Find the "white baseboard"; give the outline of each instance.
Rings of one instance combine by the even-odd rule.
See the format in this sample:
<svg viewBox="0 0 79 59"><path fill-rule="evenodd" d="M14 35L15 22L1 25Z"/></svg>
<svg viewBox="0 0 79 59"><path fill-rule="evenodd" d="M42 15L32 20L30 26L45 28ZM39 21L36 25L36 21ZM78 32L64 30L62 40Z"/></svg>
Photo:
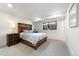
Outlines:
<svg viewBox="0 0 79 59"><path fill-rule="evenodd" d="M68 42L67 41L67 45L69 49L71 56L77 56L77 55L75 51L72 47L72 45Z"/></svg>

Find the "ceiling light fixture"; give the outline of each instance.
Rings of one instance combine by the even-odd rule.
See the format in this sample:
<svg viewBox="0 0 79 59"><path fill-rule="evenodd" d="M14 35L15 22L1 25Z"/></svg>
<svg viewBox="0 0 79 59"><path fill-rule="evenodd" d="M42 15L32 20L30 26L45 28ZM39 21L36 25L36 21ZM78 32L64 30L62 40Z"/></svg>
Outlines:
<svg viewBox="0 0 79 59"><path fill-rule="evenodd" d="M66 15L67 14L54 14L54 15L47 17L50 18L54 18Z"/></svg>
<svg viewBox="0 0 79 59"><path fill-rule="evenodd" d="M12 4L8 3L8 7L12 8L14 6Z"/></svg>
<svg viewBox="0 0 79 59"><path fill-rule="evenodd" d="M43 19L40 18L38 17L35 17L35 21L39 21Z"/></svg>

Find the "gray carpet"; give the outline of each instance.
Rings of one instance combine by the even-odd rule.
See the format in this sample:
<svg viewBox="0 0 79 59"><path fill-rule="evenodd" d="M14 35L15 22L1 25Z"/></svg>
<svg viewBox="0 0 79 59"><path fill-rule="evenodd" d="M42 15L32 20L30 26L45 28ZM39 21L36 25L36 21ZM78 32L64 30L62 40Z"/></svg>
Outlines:
<svg viewBox="0 0 79 59"><path fill-rule="evenodd" d="M24 44L20 43L10 47L6 47L8 46L0 48L0 55L5 56L70 56L70 53L66 44L62 41L50 39L48 39L48 41L43 44L36 50L35 50L32 48Z"/></svg>

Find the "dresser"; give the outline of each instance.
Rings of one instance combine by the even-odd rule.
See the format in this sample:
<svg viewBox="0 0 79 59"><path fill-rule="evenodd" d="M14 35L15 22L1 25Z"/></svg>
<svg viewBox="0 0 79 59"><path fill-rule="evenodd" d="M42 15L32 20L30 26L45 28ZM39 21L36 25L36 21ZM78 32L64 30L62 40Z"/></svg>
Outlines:
<svg viewBox="0 0 79 59"><path fill-rule="evenodd" d="M13 33L11 34L7 34L7 45L8 47L19 43L19 37L18 33Z"/></svg>

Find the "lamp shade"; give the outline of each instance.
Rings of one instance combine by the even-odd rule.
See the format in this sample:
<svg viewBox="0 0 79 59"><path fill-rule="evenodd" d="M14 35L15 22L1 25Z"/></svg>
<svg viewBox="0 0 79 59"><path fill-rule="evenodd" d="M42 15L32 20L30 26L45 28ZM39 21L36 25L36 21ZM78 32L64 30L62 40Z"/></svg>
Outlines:
<svg viewBox="0 0 79 59"><path fill-rule="evenodd" d="M15 24L13 22L11 25L12 28L15 28Z"/></svg>

